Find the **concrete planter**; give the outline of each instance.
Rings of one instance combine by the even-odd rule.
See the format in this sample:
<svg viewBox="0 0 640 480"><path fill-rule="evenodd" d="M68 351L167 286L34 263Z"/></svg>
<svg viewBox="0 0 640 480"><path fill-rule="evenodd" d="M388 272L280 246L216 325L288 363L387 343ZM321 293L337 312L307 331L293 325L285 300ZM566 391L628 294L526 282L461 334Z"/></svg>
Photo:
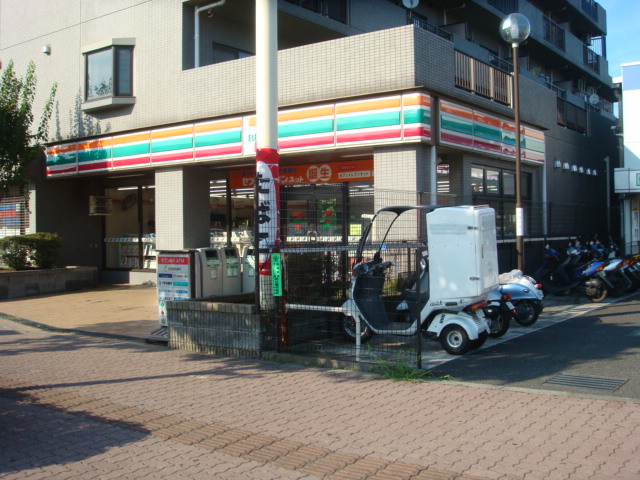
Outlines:
<svg viewBox="0 0 640 480"><path fill-rule="evenodd" d="M6 271L0 271L0 299L8 299L19 298L43 294L65 292L79 290L86 288L95 288L98 283L97 267L71 266L67 267L38 270Z"/></svg>
<svg viewBox="0 0 640 480"><path fill-rule="evenodd" d="M170 348L192 352L239 357L262 358L266 352L274 353L277 349L277 319L274 312L258 313L255 305L247 302L247 298L229 296L212 299L199 299L167 302L167 321ZM288 311L287 316L287 337L291 347L306 342L322 341L340 335L339 319L335 314L319 311Z"/></svg>
<svg viewBox="0 0 640 480"><path fill-rule="evenodd" d="M185 351L241 357L259 358L263 351L273 349L274 330L273 319L257 313L255 305L244 303L224 303L224 301L186 300L167 302L167 318L169 334L169 347ZM230 302L234 300L220 298Z"/></svg>

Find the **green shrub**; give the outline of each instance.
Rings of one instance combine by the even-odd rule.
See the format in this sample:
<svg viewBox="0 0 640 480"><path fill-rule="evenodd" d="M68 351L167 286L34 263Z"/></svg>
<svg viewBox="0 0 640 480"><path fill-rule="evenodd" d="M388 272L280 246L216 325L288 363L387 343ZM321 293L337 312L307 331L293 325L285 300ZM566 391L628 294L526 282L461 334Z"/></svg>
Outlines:
<svg viewBox="0 0 640 480"><path fill-rule="evenodd" d="M8 237L0 239L0 258L3 264L12 269L17 270L23 270L30 267L43 268L41 269L51 268L55 265L60 245L60 238L57 234L44 232Z"/></svg>

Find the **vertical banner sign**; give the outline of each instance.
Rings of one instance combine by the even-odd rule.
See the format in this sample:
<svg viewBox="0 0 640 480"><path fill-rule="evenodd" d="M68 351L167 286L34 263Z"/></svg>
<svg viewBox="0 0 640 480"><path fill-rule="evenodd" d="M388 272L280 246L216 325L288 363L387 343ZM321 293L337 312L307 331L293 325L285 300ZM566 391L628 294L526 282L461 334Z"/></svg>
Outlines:
<svg viewBox="0 0 640 480"><path fill-rule="evenodd" d="M271 257L271 271L272 289L272 293L274 297L278 297L282 296L282 286L281 263L280 253L274 253Z"/></svg>
<svg viewBox="0 0 640 480"><path fill-rule="evenodd" d="M279 238L279 165L279 155L276 149L263 148L257 151L256 160L258 200L257 204L258 240L258 273L265 278L271 275L270 253L277 250ZM268 290L268 282L260 282L261 287L260 294L262 307L271 306L272 302L268 298L272 295Z"/></svg>

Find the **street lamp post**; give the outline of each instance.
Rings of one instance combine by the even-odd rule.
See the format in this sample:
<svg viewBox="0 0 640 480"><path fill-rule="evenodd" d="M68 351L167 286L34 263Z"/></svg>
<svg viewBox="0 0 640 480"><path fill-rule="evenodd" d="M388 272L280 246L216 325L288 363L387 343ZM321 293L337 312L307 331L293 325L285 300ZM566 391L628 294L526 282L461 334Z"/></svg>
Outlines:
<svg viewBox="0 0 640 480"><path fill-rule="evenodd" d="M523 271L524 267L523 252L523 213L521 193L521 146L520 123L519 92L519 77L518 50L519 44L523 42L528 38L530 31L530 24L528 20L523 14L513 13L508 15L501 21L500 28L500 33L504 41L511 44L513 51L513 103L515 123L515 149L516 189L516 243L517 261L518 269Z"/></svg>

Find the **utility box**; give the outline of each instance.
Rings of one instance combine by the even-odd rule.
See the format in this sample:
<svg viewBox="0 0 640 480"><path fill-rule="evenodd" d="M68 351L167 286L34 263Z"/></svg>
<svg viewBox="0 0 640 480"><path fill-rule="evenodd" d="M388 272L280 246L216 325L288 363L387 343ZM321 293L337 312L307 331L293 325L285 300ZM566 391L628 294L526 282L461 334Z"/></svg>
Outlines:
<svg viewBox="0 0 640 480"><path fill-rule="evenodd" d="M458 206L437 208L426 215L429 255L429 269L430 297L443 301L477 297L480 298L498 287L498 265L495 220L495 210L487 206Z"/></svg>
<svg viewBox="0 0 640 480"><path fill-rule="evenodd" d="M250 293L255 291L255 284L256 280L255 275L256 270L255 267L255 262L254 247L245 246L242 255L242 268L241 272L242 280L242 293Z"/></svg>
<svg viewBox="0 0 640 480"><path fill-rule="evenodd" d="M223 295L235 295L241 293L242 288L241 267L240 256L237 247L227 247L220 247L218 250L221 254L223 277Z"/></svg>

